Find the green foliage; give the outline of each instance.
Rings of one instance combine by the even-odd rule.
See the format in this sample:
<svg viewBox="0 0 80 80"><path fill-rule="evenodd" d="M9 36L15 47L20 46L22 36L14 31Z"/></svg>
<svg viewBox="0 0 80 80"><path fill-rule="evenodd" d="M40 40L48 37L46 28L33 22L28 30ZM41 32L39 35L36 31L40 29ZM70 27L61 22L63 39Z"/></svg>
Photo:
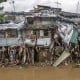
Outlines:
<svg viewBox="0 0 80 80"><path fill-rule="evenodd" d="M6 0L0 0L0 3L8 1ZM3 10L4 7L0 7L0 10Z"/></svg>
<svg viewBox="0 0 80 80"><path fill-rule="evenodd" d="M5 7L0 7L0 10L3 10L4 8Z"/></svg>
<svg viewBox="0 0 80 80"><path fill-rule="evenodd" d="M0 0L0 3L8 1L6 0Z"/></svg>
<svg viewBox="0 0 80 80"><path fill-rule="evenodd" d="M4 15L2 15L4 14L0 15L0 24L4 22Z"/></svg>
<svg viewBox="0 0 80 80"><path fill-rule="evenodd" d="M4 14L0 14L0 24L4 23ZM8 1L6 0L0 0L0 3ZM3 10L4 7L0 7L0 10Z"/></svg>

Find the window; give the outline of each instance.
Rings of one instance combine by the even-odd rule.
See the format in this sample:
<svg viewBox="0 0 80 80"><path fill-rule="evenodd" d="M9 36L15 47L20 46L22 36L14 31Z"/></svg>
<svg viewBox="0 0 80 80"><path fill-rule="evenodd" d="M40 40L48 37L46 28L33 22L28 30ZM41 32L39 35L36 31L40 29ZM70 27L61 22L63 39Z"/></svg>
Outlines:
<svg viewBox="0 0 80 80"><path fill-rule="evenodd" d="M44 36L48 36L48 30L44 30Z"/></svg>
<svg viewBox="0 0 80 80"><path fill-rule="evenodd" d="M29 24L33 24L33 18L27 18L28 25Z"/></svg>
<svg viewBox="0 0 80 80"><path fill-rule="evenodd" d="M38 30L37 32L37 36L39 39L40 35L40 30Z"/></svg>
<svg viewBox="0 0 80 80"><path fill-rule="evenodd" d="M0 31L0 38L5 38L5 32Z"/></svg>
<svg viewBox="0 0 80 80"><path fill-rule="evenodd" d="M6 33L7 38L14 38L18 37L17 30L8 30Z"/></svg>
<svg viewBox="0 0 80 80"><path fill-rule="evenodd" d="M36 31L33 31L33 35L36 35Z"/></svg>
<svg viewBox="0 0 80 80"><path fill-rule="evenodd" d="M43 37L44 35L44 31L42 30L40 30L40 37Z"/></svg>

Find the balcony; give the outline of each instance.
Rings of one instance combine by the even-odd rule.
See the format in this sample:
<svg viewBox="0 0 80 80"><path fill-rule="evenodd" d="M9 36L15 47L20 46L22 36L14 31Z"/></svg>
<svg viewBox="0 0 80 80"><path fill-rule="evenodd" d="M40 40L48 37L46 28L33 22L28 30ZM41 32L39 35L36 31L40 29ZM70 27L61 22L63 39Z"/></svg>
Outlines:
<svg viewBox="0 0 80 80"><path fill-rule="evenodd" d="M17 39L19 38L0 38L0 46L13 46L14 45L19 46L22 42L23 44L22 40Z"/></svg>

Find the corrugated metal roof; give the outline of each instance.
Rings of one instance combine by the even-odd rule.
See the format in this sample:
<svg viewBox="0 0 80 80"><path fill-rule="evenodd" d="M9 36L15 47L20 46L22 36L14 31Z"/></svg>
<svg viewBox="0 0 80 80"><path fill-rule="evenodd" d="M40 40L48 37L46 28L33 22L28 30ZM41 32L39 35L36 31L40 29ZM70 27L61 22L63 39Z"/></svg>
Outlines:
<svg viewBox="0 0 80 80"><path fill-rule="evenodd" d="M17 24L13 23L5 24L0 24L0 30L4 30L9 28L10 29L18 29L23 27L24 26L24 22L22 22Z"/></svg>

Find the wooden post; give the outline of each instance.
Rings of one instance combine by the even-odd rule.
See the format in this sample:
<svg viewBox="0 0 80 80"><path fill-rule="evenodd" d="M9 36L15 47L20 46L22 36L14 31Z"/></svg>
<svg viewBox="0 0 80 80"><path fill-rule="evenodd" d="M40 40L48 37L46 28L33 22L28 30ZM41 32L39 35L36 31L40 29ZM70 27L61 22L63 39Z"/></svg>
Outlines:
<svg viewBox="0 0 80 80"><path fill-rule="evenodd" d="M31 60L31 55L29 47L28 46L27 51L28 57L27 57L29 64Z"/></svg>
<svg viewBox="0 0 80 80"><path fill-rule="evenodd" d="M6 31L6 47L8 44L7 43L7 39L8 35Z"/></svg>
<svg viewBox="0 0 80 80"><path fill-rule="evenodd" d="M32 50L32 63L34 66L34 47Z"/></svg>

